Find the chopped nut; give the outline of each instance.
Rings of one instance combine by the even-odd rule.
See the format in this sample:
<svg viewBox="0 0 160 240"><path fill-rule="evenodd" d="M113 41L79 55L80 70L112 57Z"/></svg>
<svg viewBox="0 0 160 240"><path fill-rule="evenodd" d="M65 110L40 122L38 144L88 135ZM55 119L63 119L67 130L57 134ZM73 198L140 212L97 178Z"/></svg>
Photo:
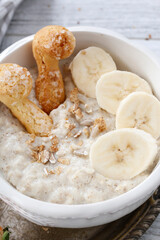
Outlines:
<svg viewBox="0 0 160 240"><path fill-rule="evenodd" d="M44 164L45 164L49 161L50 155L49 151L45 150L44 150L40 152L39 151L38 157L38 161L36 161Z"/></svg>
<svg viewBox="0 0 160 240"><path fill-rule="evenodd" d="M51 142L52 144L49 150L52 152L57 152L58 150L58 146L57 146L59 142L58 138L56 137L58 136L54 136L53 138L52 136Z"/></svg>
<svg viewBox="0 0 160 240"><path fill-rule="evenodd" d="M63 168L59 166L55 169L54 173L57 173L55 174L60 175L62 173L63 169Z"/></svg>
<svg viewBox="0 0 160 240"><path fill-rule="evenodd" d="M82 112L80 108L78 108L75 112L75 116L77 120L80 120L83 116Z"/></svg>
<svg viewBox="0 0 160 240"><path fill-rule="evenodd" d="M66 128L70 130L74 129L76 126L75 124L72 124L68 122L67 122L64 124L65 128Z"/></svg>
<svg viewBox="0 0 160 240"><path fill-rule="evenodd" d="M74 139L75 138L79 137L82 133L82 131L80 130L74 135Z"/></svg>
<svg viewBox="0 0 160 240"><path fill-rule="evenodd" d="M81 139L77 144L78 146L82 146L83 145L83 141Z"/></svg>
<svg viewBox="0 0 160 240"><path fill-rule="evenodd" d="M51 140L51 143L54 144L58 144L59 142L58 138L56 137L58 136L53 136Z"/></svg>
<svg viewBox="0 0 160 240"><path fill-rule="evenodd" d="M40 162L40 161L39 157L40 158L39 154L44 150L45 146L43 145L42 145L35 147L32 151L32 157L33 157L35 161Z"/></svg>
<svg viewBox="0 0 160 240"><path fill-rule="evenodd" d="M77 110L79 105L76 103L75 103L68 109L69 113L70 113L74 115L76 110Z"/></svg>
<svg viewBox="0 0 160 240"><path fill-rule="evenodd" d="M75 88L70 92L70 101L73 103L79 104L78 94L78 90L79 89Z"/></svg>
<svg viewBox="0 0 160 240"><path fill-rule="evenodd" d="M55 174L55 171L54 170L50 170L49 169L48 174Z"/></svg>
<svg viewBox="0 0 160 240"><path fill-rule="evenodd" d="M64 165L69 165L70 164L70 160L68 159L63 158L59 158L58 161L60 163Z"/></svg>
<svg viewBox="0 0 160 240"><path fill-rule="evenodd" d="M99 132L102 132L107 129L106 124L106 123L103 117L102 117L95 119L94 123L94 127L97 126L98 126Z"/></svg>
<svg viewBox="0 0 160 240"><path fill-rule="evenodd" d="M57 152L58 151L58 147L53 145L51 145L49 150L51 151L49 152Z"/></svg>
<svg viewBox="0 0 160 240"><path fill-rule="evenodd" d="M83 131L87 138L89 138L90 134L89 128L87 126L85 127L84 127Z"/></svg>
<svg viewBox="0 0 160 240"><path fill-rule="evenodd" d="M35 146L34 151L35 151L39 153L40 152L44 150L45 146L43 145L41 145L36 147Z"/></svg>
<svg viewBox="0 0 160 240"><path fill-rule="evenodd" d="M80 157L84 157L88 156L88 152L86 151L75 150L74 149L73 154Z"/></svg>
<svg viewBox="0 0 160 240"><path fill-rule="evenodd" d="M55 171L53 170L49 170L46 168L44 168L45 175L47 176L53 174L55 174Z"/></svg>
<svg viewBox="0 0 160 240"><path fill-rule="evenodd" d="M85 104L85 112L88 113L88 114L93 112L91 107L87 104Z"/></svg>
<svg viewBox="0 0 160 240"><path fill-rule="evenodd" d="M38 162L39 156L38 158L38 153L34 151L32 152L32 156L36 162L37 160Z"/></svg>
<svg viewBox="0 0 160 240"><path fill-rule="evenodd" d="M50 156L49 161L51 164L55 164L57 161L53 153L51 153Z"/></svg>

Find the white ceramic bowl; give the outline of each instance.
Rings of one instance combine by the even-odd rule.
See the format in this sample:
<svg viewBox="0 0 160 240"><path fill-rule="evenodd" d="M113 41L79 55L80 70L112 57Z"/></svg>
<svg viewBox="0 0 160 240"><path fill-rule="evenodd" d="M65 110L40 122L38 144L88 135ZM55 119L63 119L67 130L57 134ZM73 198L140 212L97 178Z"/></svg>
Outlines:
<svg viewBox="0 0 160 240"><path fill-rule="evenodd" d="M22 194L13 187L0 175L0 198L10 205L21 215L31 221L40 225L71 228L77 228L94 226L110 222L119 218L129 213L137 208L151 196L160 183L160 165L157 166L147 179L130 191L110 200L90 204L76 205L67 205L53 204L33 199ZM115 61L119 69L125 70L129 70L139 75L148 81L151 85L157 97L160 98L160 89L159 85L160 77L160 67L151 54L138 47L134 46L131 42L118 34L104 29L89 27L73 27L69 29L75 34L77 44L76 53L79 49L94 45L102 48L109 52ZM31 44L32 44L33 36L28 37L23 39L14 44L4 51L0 56L0 63L10 62L19 64L28 68L33 67L35 64L32 53Z"/></svg>

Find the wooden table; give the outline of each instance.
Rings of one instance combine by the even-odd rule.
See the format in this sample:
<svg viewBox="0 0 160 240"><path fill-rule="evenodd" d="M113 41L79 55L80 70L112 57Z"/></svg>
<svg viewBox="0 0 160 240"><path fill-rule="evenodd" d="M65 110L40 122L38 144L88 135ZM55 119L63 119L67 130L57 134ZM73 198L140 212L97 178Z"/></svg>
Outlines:
<svg viewBox="0 0 160 240"><path fill-rule="evenodd" d="M54 24L66 26L73 26L84 25L102 27L114 30L129 38L133 41L146 47L153 51L160 60L160 0L98 0L34 0L24 0L24 1L17 10L2 44L1 51L11 44L24 37L34 33L42 27L50 24ZM160 215L141 239L142 240L160 240Z"/></svg>

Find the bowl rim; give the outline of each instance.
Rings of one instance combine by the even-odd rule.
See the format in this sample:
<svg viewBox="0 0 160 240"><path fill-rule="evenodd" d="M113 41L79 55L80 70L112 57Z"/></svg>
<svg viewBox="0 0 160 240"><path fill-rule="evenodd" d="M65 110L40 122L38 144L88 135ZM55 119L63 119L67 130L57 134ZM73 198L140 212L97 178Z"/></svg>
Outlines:
<svg viewBox="0 0 160 240"><path fill-rule="evenodd" d="M144 196L150 196L153 191L157 188L160 183L160 176L159 172L160 165L158 165L147 178L135 187L127 192L120 195L111 199L106 200L99 202L92 203L71 205L63 204L59 204L46 202L29 197L21 193L17 190L8 182L4 178L0 176L1 187L0 190L0 197L6 201L10 204L12 201L12 205L16 204L15 205L29 213L30 213L48 218L65 219L80 219L84 218L89 219L94 218L107 213L112 214L127 207L140 201L146 197ZM112 37L116 38L139 51L143 54L150 58L160 71L160 66L153 53L147 50L142 47L138 46L120 34L110 30L104 28L85 26L77 26L75 27L68 27L70 31L75 32L87 32L100 34L104 35L108 35ZM0 62L7 56L15 51L20 47L32 42L34 35L31 35L16 42L9 47L0 54Z"/></svg>

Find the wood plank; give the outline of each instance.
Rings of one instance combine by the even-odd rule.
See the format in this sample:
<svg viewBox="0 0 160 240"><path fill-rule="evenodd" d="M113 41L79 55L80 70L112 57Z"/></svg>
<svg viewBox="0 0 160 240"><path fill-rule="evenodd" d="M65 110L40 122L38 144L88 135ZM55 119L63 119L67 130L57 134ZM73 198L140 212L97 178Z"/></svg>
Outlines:
<svg viewBox="0 0 160 240"><path fill-rule="evenodd" d="M104 27L115 30L123 34L127 37L132 38L145 39L150 33L153 39L160 39L160 16L159 18L160 10L160 4L159 0L132 0L134 1L125 0L121 1L117 0L108 1L104 0L99 1L95 0L90 1L88 0L80 0L76 1L66 0L55 0L51 2L50 0L25 0L17 10L12 22L7 33L15 35L19 34L28 35L33 33L43 26L50 24L58 24L66 26L81 25L88 25L95 26Z"/></svg>

